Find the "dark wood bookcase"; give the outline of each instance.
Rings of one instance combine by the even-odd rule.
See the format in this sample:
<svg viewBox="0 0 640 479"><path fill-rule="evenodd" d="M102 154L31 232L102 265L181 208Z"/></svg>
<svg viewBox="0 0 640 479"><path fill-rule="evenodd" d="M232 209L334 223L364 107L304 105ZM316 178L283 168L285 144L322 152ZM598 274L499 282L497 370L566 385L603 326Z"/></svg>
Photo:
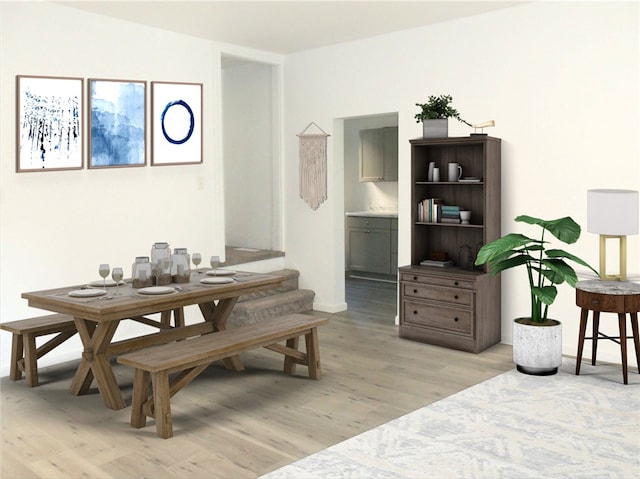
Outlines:
<svg viewBox="0 0 640 479"><path fill-rule="evenodd" d="M400 337L477 353L499 342L501 337L501 309L500 278L490 276L484 267L479 268L461 263L461 248L471 253L470 262L474 261L478 248L500 236L501 210L501 139L483 135L473 135L466 137L411 140L411 178L412 204L411 239L411 265L399 268L400 292ZM472 212L469 225L421 221L418 204L428 198L437 198L445 205L454 205ZM479 181L447 181L447 169L450 162L458 163L462 168L464 178L479 178ZM455 264L449 267L421 266L421 261L445 254ZM429 165L432 161L440 171L440 182L429 181Z"/></svg>

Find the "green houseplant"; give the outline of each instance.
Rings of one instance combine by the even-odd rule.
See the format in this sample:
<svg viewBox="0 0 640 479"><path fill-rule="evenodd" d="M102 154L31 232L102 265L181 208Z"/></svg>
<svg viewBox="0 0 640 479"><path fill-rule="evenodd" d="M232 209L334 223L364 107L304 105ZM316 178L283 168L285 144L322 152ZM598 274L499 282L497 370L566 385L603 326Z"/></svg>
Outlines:
<svg viewBox="0 0 640 479"><path fill-rule="evenodd" d="M423 137L427 138L434 137L446 137L448 134L448 118L454 118L461 122L471 126L471 124L461 118L460 114L452 105L452 96L448 95L442 95L436 96L430 95L427 103L415 103L421 109L419 113L415 114L415 118L417 123L423 122Z"/></svg>
<svg viewBox="0 0 640 479"><path fill-rule="evenodd" d="M575 271L568 261L587 267L597 274L597 271L582 259L561 249L550 248L547 233L566 244L574 244L580 238L581 228L571 217L547 220L521 214L514 221L538 226L542 229L538 239L517 233L511 233L486 244L478 252L475 265L488 264L490 275L496 275L505 270L522 266L526 269L530 295L530 317L514 319L513 357L518 369L523 372L533 374L554 374L561 363L561 336L539 326L560 327L559 321L548 317L549 306L555 302L558 292L556 285L567 283L574 288L578 279ZM541 341L535 336L542 334L551 335L557 344L550 345L550 352L541 353L540 347L547 347L546 341ZM521 326L535 326L533 330L521 331ZM536 346L534 351L523 350L532 343Z"/></svg>

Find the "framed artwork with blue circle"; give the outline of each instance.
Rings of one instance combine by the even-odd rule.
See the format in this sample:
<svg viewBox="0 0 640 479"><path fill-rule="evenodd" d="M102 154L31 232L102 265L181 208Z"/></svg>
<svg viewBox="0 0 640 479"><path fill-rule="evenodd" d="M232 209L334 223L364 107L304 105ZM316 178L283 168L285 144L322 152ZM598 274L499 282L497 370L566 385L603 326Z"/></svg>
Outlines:
<svg viewBox="0 0 640 479"><path fill-rule="evenodd" d="M187 83L159 82L153 81L151 85L152 145L151 166L166 165L197 164L202 163L202 147L203 143L202 134L202 83Z"/></svg>

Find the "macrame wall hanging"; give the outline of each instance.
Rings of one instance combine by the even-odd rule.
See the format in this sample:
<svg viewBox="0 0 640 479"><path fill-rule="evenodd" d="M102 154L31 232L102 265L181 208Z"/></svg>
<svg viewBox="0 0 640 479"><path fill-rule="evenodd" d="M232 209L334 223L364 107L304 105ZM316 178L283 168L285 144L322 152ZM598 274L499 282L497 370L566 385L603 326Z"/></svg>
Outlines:
<svg viewBox="0 0 640 479"><path fill-rule="evenodd" d="M315 123L311 122L302 132L297 135L299 138L299 151L300 165L299 170L300 192L300 196L314 210L318 209L319 205L327 199L327 139L330 135L325 132ZM308 130L314 125L321 133L308 133Z"/></svg>

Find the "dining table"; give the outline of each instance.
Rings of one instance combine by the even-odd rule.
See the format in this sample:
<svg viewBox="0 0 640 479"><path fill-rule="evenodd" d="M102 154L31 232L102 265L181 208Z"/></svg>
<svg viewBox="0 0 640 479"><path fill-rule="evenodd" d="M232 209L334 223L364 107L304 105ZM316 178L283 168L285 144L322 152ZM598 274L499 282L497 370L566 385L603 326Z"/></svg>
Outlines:
<svg viewBox="0 0 640 479"><path fill-rule="evenodd" d="M68 392L74 395L87 394L94 379L105 405L114 410L123 409L126 405L110 361L112 357L143 348L225 330L228 317L240 296L263 290L277 288L286 278L272 274L215 270L211 271L197 270L191 272L189 282L144 288L133 288L131 280L124 280L117 286L104 286L97 282L23 293L21 297L27 300L30 307L71 315L74 319L83 347L81 358ZM122 320L133 320L156 328L151 333L116 341L112 341L117 329ZM184 307L197 305L204 320L185 324ZM225 360L225 367L238 372L244 368L239 356L234 356ZM169 323L173 314L174 324Z"/></svg>

